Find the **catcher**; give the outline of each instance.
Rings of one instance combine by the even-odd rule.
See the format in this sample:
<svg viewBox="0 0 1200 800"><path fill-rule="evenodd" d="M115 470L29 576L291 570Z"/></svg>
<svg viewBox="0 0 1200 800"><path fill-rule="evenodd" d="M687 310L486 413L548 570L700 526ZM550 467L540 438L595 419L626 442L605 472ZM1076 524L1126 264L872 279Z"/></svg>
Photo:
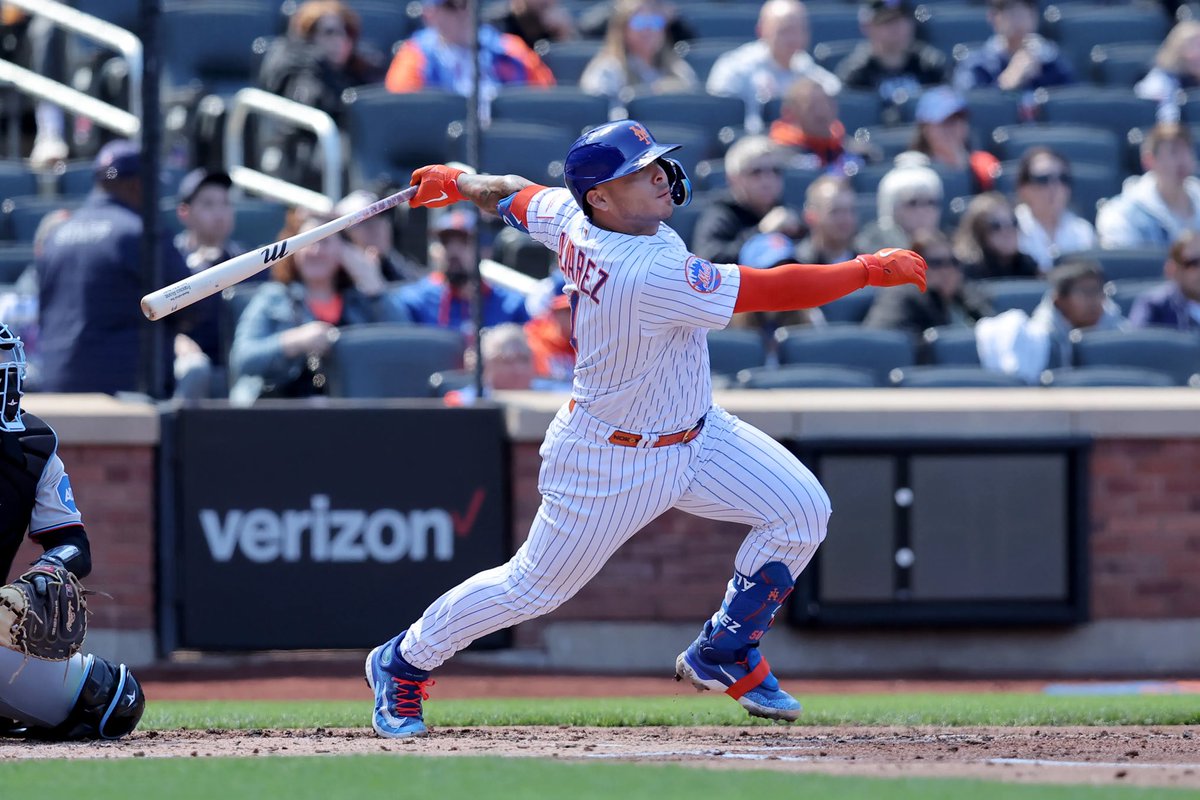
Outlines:
<svg viewBox="0 0 1200 800"><path fill-rule="evenodd" d="M57 436L45 422L20 408L25 367L24 349L20 340L7 325L0 324L0 521L0 581L6 580L25 532L46 551L12 584L0 585L0 734L59 740L118 738L131 732L139 722L146 700L130 669L96 656L81 653L87 614L85 591L79 582L91 569L89 544L63 463L57 454Z"/></svg>

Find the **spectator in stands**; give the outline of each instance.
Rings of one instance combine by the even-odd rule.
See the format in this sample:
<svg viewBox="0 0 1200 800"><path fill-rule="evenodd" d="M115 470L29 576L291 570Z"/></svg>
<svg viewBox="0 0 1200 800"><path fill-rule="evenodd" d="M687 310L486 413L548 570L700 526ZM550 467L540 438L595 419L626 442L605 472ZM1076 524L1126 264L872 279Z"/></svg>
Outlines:
<svg viewBox="0 0 1200 800"><path fill-rule="evenodd" d="M783 185L782 168L784 155L767 137L750 135L738 140L728 149L724 160L728 190L717 194L708 201L698 217L691 244L692 252L701 257L717 263L735 263L741 248L748 239L756 234L777 232L794 239L803 234L803 222L798 212L782 204Z"/></svg>
<svg viewBox="0 0 1200 800"><path fill-rule="evenodd" d="M145 328L150 323L140 313L139 302L145 291L141 252L143 229L141 214L143 199L140 147L124 139L106 143L94 161L94 189L85 202L50 234L41 257L37 259L42 390L52 392L130 392L156 389L139 384L139 373ZM167 285L190 275L182 258L169 242L163 242L162 283ZM190 325L194 312L185 309L155 324L176 332L180 325ZM160 368L170 375L170 353L164 353Z"/></svg>
<svg viewBox="0 0 1200 800"><path fill-rule="evenodd" d="M963 265L967 279L1008 278L1040 278L1037 262L1019 249L1018 225L1012 205L1001 192L987 192L973 197L961 218L954 239L955 255Z"/></svg>
<svg viewBox="0 0 1200 800"><path fill-rule="evenodd" d="M1090 249L1096 247L1096 232L1091 223L1068 210L1071 191L1071 178L1069 164L1065 157L1052 149L1038 146L1026 150L1018 163L1017 194L1019 201L1015 211L1019 229L1018 248L1034 259L1041 271L1047 272L1059 257L1077 251Z"/></svg>
<svg viewBox="0 0 1200 800"><path fill-rule="evenodd" d="M1164 271L1168 280L1163 284L1147 291L1137 297L1129 313L1129 322L1134 328L1155 327L1164 327L1200 333L1200 231L1186 230L1172 243Z"/></svg>
<svg viewBox="0 0 1200 800"><path fill-rule="evenodd" d="M981 365L986 369L1016 375L1035 385L1044 369L1071 365L1072 361L1072 333L1077 330L1098 329L1126 329L1128 325L1115 305L1105 300L1103 270L1097 262L1087 259L1069 257L1052 269L1046 277L1050 288L1031 316L1016 308L979 321L974 329Z"/></svg>
<svg viewBox="0 0 1200 800"><path fill-rule="evenodd" d="M729 327L755 331L760 333L768 353L773 354L778 347L773 334L778 328L791 325L824 325L825 321L820 309L799 309L779 312L743 312L732 315ZM740 250L736 262L757 269L767 269L797 261L794 241L781 233L759 233L747 240Z"/></svg>
<svg viewBox="0 0 1200 800"><path fill-rule="evenodd" d="M525 329L521 325L507 322L482 330L480 346L483 361L482 374L483 398L489 398L496 391L563 390L560 386L547 384L535 375L535 356L526 337ZM446 405L456 407L472 405L478 398L476 387L473 383L462 388L447 392L443 399ZM464 352L464 368L472 374L475 370L477 354L472 346Z"/></svg>
<svg viewBox="0 0 1200 800"><path fill-rule="evenodd" d="M845 127L838 119L836 99L830 97L818 82L806 78L795 81L787 90L782 103L780 118L771 124L769 138L792 154L788 165L803 169L821 169L837 175L851 175L856 173L864 162L863 156L854 150L853 142L847 142Z"/></svg>
<svg viewBox="0 0 1200 800"><path fill-rule="evenodd" d="M176 213L184 229L175 237L174 245L192 273L196 273L244 252L245 248L231 240L235 218L230 193L233 181L226 172L198 168L185 175L178 188ZM219 293L202 300L194 305L194 324L187 341L177 337L175 368L177 384L181 393L192 398L224 395L223 371L226 359L221 345L220 320L223 300ZM260 273L249 280L261 281L264 276Z"/></svg>
<svg viewBox="0 0 1200 800"><path fill-rule="evenodd" d="M415 263L398 252L395 247L395 235L391 211L370 217L344 230L347 245L357 249L363 257L377 264L383 279L390 283L419 280L428 274L428 269L422 265ZM365 190L358 190L341 199L334 208L334 216L339 217L356 212L380 200L376 194Z"/></svg>
<svg viewBox="0 0 1200 800"><path fill-rule="evenodd" d="M745 127L750 133L763 130L761 107L768 100L783 96L794 81L806 77L818 81L829 95L839 92L842 84L834 75L818 65L806 51L810 44L810 31L806 6L798 0L765 0L758 21L756 41L739 47L723 55L714 64L707 80L707 92L714 95L740 97L746 102L747 112Z"/></svg>
<svg viewBox="0 0 1200 800"><path fill-rule="evenodd" d="M866 39L841 61L837 68L837 76L847 88L877 91L885 104L901 103L920 94L922 86L944 83L949 78L945 53L915 39L914 9L908 0L866 0L860 4L859 17L861 27Z"/></svg>
<svg viewBox="0 0 1200 800"><path fill-rule="evenodd" d="M856 251L861 252L873 252L886 247L906 247L920 232L940 231L943 191L942 179L930 166L927 158L919 154L907 153L897 157L895 167L882 177L877 192L877 219L865 227L856 240Z"/></svg>
<svg viewBox="0 0 1200 800"><path fill-rule="evenodd" d="M539 388L567 391L571 388L576 358L576 354L572 344L572 317L570 296L564 293L565 281L561 273L556 271L555 275L545 280L546 292L536 310L531 312L532 319L525 325L525 334L532 354L534 375Z"/></svg>
<svg viewBox="0 0 1200 800"><path fill-rule="evenodd" d="M419 92L424 89L440 89L466 96L470 95L473 83L472 57L470 50L471 17L467 0L423 0L425 27L402 44L395 56L387 73L386 86L393 93ZM553 86L555 82L552 73L536 53L518 36L501 32L487 24L478 29L481 77L480 100L485 113L501 86Z"/></svg>
<svg viewBox="0 0 1200 800"><path fill-rule="evenodd" d="M1036 33L1039 11L1037 0L989 0L987 16L995 34L980 48L967 53L955 69L954 84L960 91L993 86L1005 91L1030 91L1040 88L1070 83L1075 80L1071 66L1056 45Z"/></svg>
<svg viewBox="0 0 1200 800"><path fill-rule="evenodd" d="M31 14L10 4L0 4L0 50L4 58L47 78L61 82L65 82L65 31L48 18L38 14ZM35 136L29 158L30 167L44 170L69 157L69 147L65 138L65 117L62 107L43 99L37 99L34 105ZM6 113L21 112L22 103L9 103ZM14 322L8 320L8 324L18 327ZM21 328L23 342L25 330Z"/></svg>
<svg viewBox="0 0 1200 800"><path fill-rule="evenodd" d="M348 88L381 81L385 72L382 57L359 46L360 21L358 15L339 0L305 0L291 16L286 35L272 42L263 60L259 75L259 84L263 89L327 113L342 127L345 120L343 94ZM266 170L289 180L314 189L320 186L322 158L313 133L288 127L271 137L261 159Z"/></svg>
<svg viewBox="0 0 1200 800"><path fill-rule="evenodd" d="M414 322L458 330L468 335L473 330L471 303L475 291L473 258L476 238L476 218L473 213L459 209L450 209L436 217L432 226L433 238L429 246L429 256L432 273L416 283L400 288L394 296L398 304ZM483 326L488 328L506 322L525 323L530 319L521 294L485 281L482 286Z"/></svg>
<svg viewBox="0 0 1200 800"><path fill-rule="evenodd" d="M971 150L969 140L971 133L966 101L959 93L946 85L930 89L921 95L915 111L916 132L910 149L924 154L933 162L954 170L968 170L974 192L991 191L1000 167L998 159L986 150Z"/></svg>
<svg viewBox="0 0 1200 800"><path fill-rule="evenodd" d="M924 258L928 267L926 292L922 292L914 286L902 291L877 293L863 324L868 327L902 330L918 338L926 328L950 325L973 326L978 319L991 315L992 310L985 297L965 279L962 265L955 256L949 240L937 230L917 233L910 247Z"/></svg>
<svg viewBox="0 0 1200 800"><path fill-rule="evenodd" d="M1200 228L1200 180L1193 176L1196 169L1196 160L1190 134L1185 126L1175 123L1158 123L1146 136L1141 146L1141 159L1145 174L1126 179L1120 194L1106 202L1097 213L1096 229L1102 248L1167 247L1187 228Z"/></svg>
<svg viewBox="0 0 1200 800"><path fill-rule="evenodd" d="M603 46L586 68L580 80L581 89L590 94L606 96L615 103L627 101L636 93L696 90L700 84L693 70L672 48L666 38L667 17L659 0L619 0L611 17Z"/></svg>
<svg viewBox="0 0 1200 800"><path fill-rule="evenodd" d="M609 24L609 20L615 11L615 3L608 0L601 2L592 2L577 5L577 21L580 34L583 38L597 40L605 37ZM684 16L679 13L677 4L668 0L660 0L661 7L667 16L666 37L672 46L680 42L689 41L697 38L697 34Z"/></svg>
<svg viewBox="0 0 1200 800"><path fill-rule="evenodd" d="M555 0L510 0L506 3L499 2L484 11L484 20L502 33L517 36L532 49L540 42L546 41L555 42L567 41L576 38L577 34L575 22L569 10Z"/></svg>
<svg viewBox="0 0 1200 800"><path fill-rule="evenodd" d="M803 217L810 233L796 246L795 261L801 263L832 264L852 259L857 254L852 245L858 232L858 219L855 192L846 179L833 176L820 176L806 190Z"/></svg>
<svg viewBox="0 0 1200 800"><path fill-rule="evenodd" d="M1158 50L1153 69L1135 85L1134 92L1136 96L1170 106L1178 105L1178 92L1200 86L1200 21L1186 19L1174 26Z"/></svg>
<svg viewBox="0 0 1200 800"><path fill-rule="evenodd" d="M238 321L230 354L231 401L246 406L259 397L304 397L325 393L325 377L321 369L321 359L336 340L339 327L378 322L408 322L406 313L391 300L378 265L364 258L337 236L329 236L275 262L271 267L271 280L255 293ZM321 225L330 218L293 209L287 223L279 235L280 240Z"/></svg>
<svg viewBox="0 0 1200 800"><path fill-rule="evenodd" d="M68 209L57 209L44 215L35 231L32 245L33 259L13 284L0 291L0 319L13 328L20 330L27 360L26 375L23 385L27 391L40 391L39 325L38 308L38 275L37 264L42 257L51 234L72 215Z"/></svg>

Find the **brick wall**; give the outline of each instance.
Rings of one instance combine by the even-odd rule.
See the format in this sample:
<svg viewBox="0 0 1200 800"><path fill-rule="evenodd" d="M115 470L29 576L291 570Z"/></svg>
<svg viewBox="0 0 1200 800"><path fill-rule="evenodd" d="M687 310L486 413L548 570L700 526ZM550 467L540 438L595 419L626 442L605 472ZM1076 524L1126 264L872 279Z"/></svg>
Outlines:
<svg viewBox="0 0 1200 800"><path fill-rule="evenodd" d="M64 445L58 451L67 469L93 548L93 571L85 584L91 589L111 595L111 599L98 595L91 604L92 614L88 624L94 629L150 630L154 628L154 583L155 561L154 530L154 449L148 446ZM14 564L12 574L42 553L41 548L27 541Z"/></svg>
<svg viewBox="0 0 1200 800"><path fill-rule="evenodd" d="M1097 442L1093 450L1091 490L1092 617L1096 619L1129 618L1200 618L1200 534L1200 439L1170 441L1122 439ZM744 526L708 521L672 510L630 539L592 581L572 601L538 621L522 625L515 634L518 644L537 644L540 624L554 621L624 619L698 623L717 607L732 569L732 560L745 530ZM517 545L524 540L537 506L537 445L521 443L513 446L514 536Z"/></svg>

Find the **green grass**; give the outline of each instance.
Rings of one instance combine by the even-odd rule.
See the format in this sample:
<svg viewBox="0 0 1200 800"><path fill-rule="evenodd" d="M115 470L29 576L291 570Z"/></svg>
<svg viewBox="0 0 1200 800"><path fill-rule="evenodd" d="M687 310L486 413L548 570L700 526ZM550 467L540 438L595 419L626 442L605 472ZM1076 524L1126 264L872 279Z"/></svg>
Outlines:
<svg viewBox="0 0 1200 800"><path fill-rule="evenodd" d="M1200 725L1200 695L1052 696L1037 694L994 693L990 694L892 694L822 695L804 699L806 706L800 725L931 725L935 726L1086 725ZM432 701L427 704L426 719L432 726L455 727L506 725L562 725L614 727L676 725L755 725L738 705L721 695L690 695L628 698L513 699ZM275 701L149 702L142 725L143 729L220 729L366 727L371 703L365 694L363 701Z"/></svg>
<svg viewBox="0 0 1200 800"><path fill-rule="evenodd" d="M840 800L1001 800L1054 800L1084 796L1090 800L1178 800L1199 795L1195 792L1117 787L1056 787L942 779L885 780L738 770L704 770L666 765L566 764L529 759L469 758L454 759L380 755L333 758L187 759L0 763L0 782L6 797L63 796L97 800L154 797L182 800L286 798L290 800L385 797L400 798L539 800L569 796L571 800L605 800L652 797L657 800L758 797L783 798L836 798Z"/></svg>

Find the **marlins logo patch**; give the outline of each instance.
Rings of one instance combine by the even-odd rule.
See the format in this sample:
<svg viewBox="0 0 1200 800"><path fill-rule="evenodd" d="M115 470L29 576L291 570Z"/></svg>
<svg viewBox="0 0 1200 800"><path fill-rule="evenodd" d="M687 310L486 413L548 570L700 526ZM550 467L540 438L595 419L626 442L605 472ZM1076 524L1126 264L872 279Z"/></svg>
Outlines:
<svg viewBox="0 0 1200 800"><path fill-rule="evenodd" d="M73 490L70 484L69 477L64 474L61 478L56 488L61 502L63 506L72 512L79 513L74 500Z"/></svg>
<svg viewBox="0 0 1200 800"><path fill-rule="evenodd" d="M717 290L721 284L721 275L711 262L694 256L689 256L684 267L687 280L690 286L696 291L702 293L711 293Z"/></svg>

